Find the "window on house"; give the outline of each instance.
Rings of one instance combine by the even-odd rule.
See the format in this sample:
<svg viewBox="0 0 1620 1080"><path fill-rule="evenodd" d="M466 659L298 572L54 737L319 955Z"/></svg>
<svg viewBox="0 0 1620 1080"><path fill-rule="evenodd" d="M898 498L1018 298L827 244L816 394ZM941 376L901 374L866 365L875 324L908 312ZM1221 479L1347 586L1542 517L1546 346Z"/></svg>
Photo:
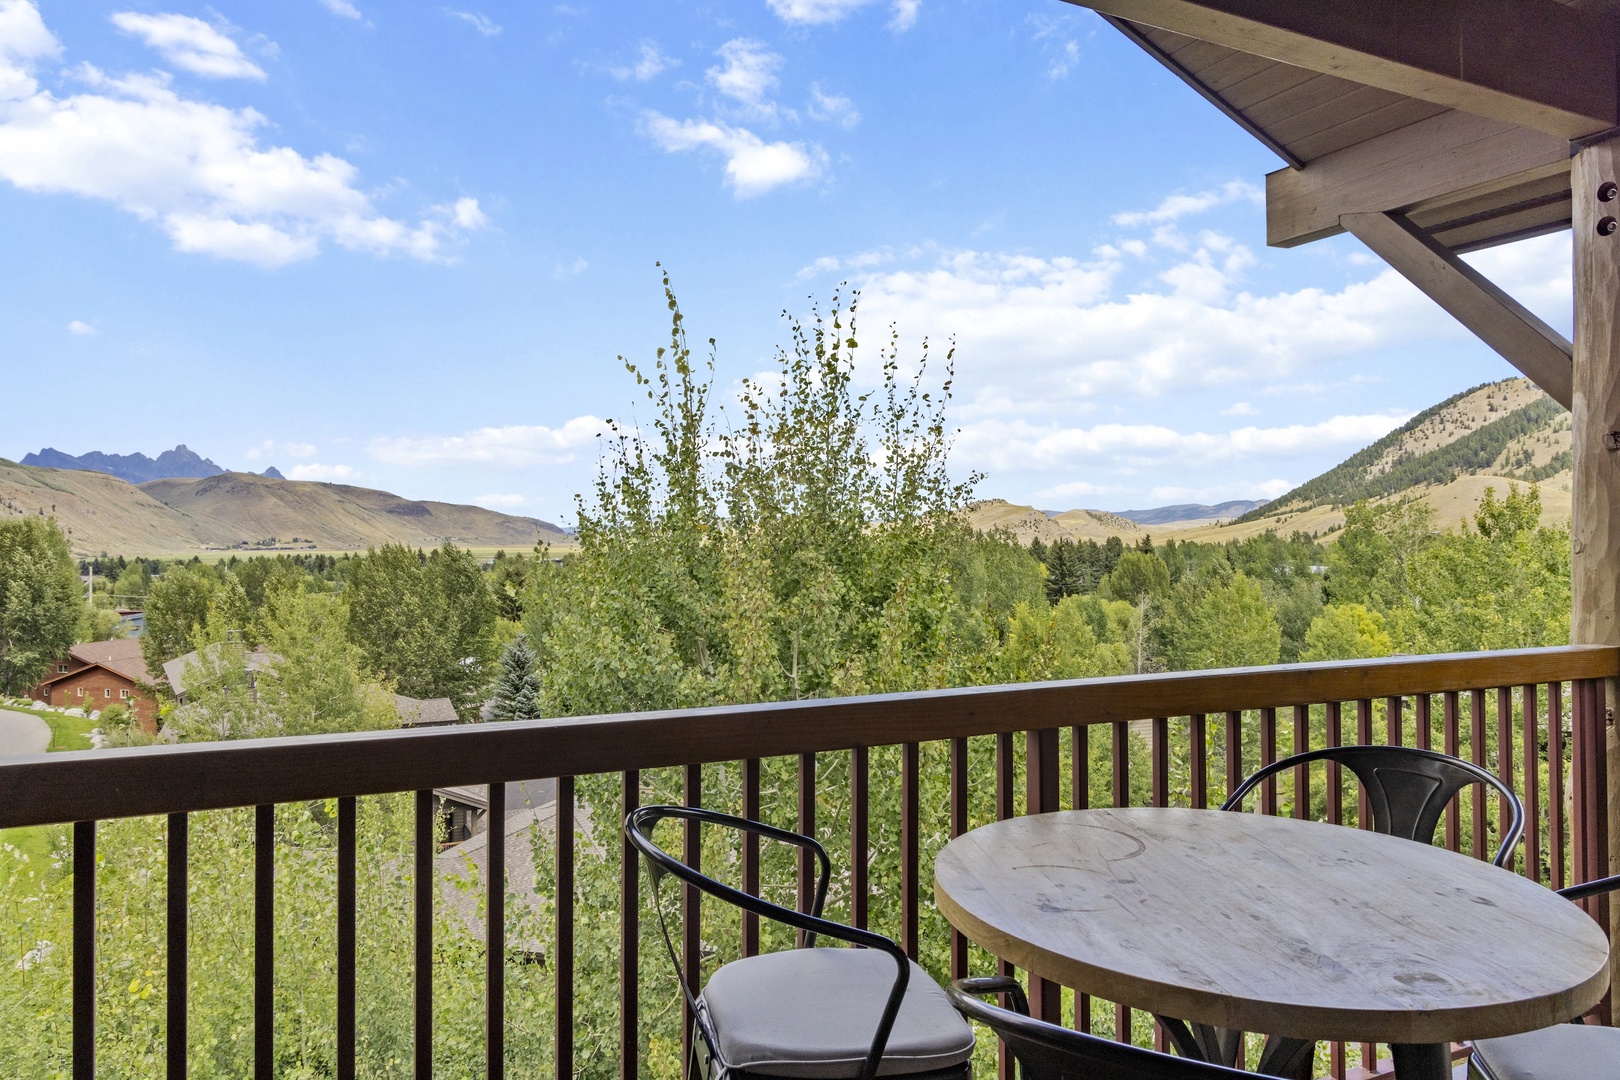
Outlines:
<svg viewBox="0 0 1620 1080"><path fill-rule="evenodd" d="M81 686L77 688L77 695L80 699L84 697L84 688Z"/></svg>
<svg viewBox="0 0 1620 1080"><path fill-rule="evenodd" d="M112 688L106 688L104 692L105 698L112 698Z"/></svg>
<svg viewBox="0 0 1620 1080"><path fill-rule="evenodd" d="M126 700L130 698L131 692L127 689L122 689L120 693L121 698Z"/></svg>
<svg viewBox="0 0 1620 1080"><path fill-rule="evenodd" d="M58 665L58 673L67 673L69 670L69 665L64 663Z"/></svg>

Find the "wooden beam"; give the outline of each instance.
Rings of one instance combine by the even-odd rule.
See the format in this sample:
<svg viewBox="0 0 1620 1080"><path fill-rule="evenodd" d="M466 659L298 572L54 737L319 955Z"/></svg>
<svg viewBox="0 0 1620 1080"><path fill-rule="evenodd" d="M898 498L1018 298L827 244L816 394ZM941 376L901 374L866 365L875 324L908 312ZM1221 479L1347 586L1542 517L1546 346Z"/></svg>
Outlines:
<svg viewBox="0 0 1620 1080"><path fill-rule="evenodd" d="M1603 235L1598 223L1620 215L1620 199L1600 199L1601 184L1620 182L1620 139L1582 148L1574 158L1572 171L1575 326L1572 422L1572 642L1620 643L1620 455L1610 435L1620 429L1620 232ZM1612 719L1607 726L1610 874L1615 872L1613 858L1620 853L1620 752ZM1611 719L1616 703L1615 679L1607 681L1606 703ZM1611 919L1620 918L1619 904L1611 906ZM1615 990L1620 991L1620 973L1617 969Z"/></svg>
<svg viewBox="0 0 1620 1080"><path fill-rule="evenodd" d="M1567 140L1484 117L1453 110L1320 158L1304 169L1284 169L1267 175L1267 244L1288 248L1344 231L1339 218L1350 213L1398 211L1409 212L1486 195L1539 179L1569 174L1569 156Z"/></svg>
<svg viewBox="0 0 1620 1080"><path fill-rule="evenodd" d="M1341 220L1344 227L1566 408L1571 408L1572 392L1571 344L1524 307L1401 215L1386 213L1346 214Z"/></svg>
<svg viewBox="0 0 1620 1080"><path fill-rule="evenodd" d="M1600 16L1551 0L1299 0L1069 0L1107 15L1149 25L1270 59L1572 139L1616 127L1617 47L1609 26Z"/></svg>

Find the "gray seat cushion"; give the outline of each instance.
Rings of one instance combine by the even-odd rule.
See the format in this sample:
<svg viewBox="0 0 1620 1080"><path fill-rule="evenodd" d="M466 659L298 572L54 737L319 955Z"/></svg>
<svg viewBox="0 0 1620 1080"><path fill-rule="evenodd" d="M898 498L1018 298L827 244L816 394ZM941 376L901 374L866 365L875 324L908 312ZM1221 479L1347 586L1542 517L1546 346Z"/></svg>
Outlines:
<svg viewBox="0 0 1620 1080"><path fill-rule="evenodd" d="M880 951L848 948L811 948L766 954L725 964L710 978L699 1001L715 1031L722 1057L732 1068L778 1076L826 1080L858 1077L898 970L892 957ZM915 1074L962 1065L971 1054L975 1036L939 987L919 966L912 962L908 986L877 1074L884 1076Z"/></svg>
<svg viewBox="0 0 1620 1080"><path fill-rule="evenodd" d="M1489 1080L1620 1080L1620 1029L1585 1025L1563 1024L1522 1034L1475 1042L1475 1053Z"/></svg>

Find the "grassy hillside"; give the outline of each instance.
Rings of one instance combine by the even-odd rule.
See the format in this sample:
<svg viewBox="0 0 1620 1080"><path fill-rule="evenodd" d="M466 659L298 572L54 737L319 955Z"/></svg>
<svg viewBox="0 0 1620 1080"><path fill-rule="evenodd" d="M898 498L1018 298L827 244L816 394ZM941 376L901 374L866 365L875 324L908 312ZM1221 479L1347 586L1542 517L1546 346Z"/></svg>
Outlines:
<svg viewBox="0 0 1620 1080"><path fill-rule="evenodd" d="M24 466L0 458L0 517L30 515L53 516L66 532L74 551L81 554L180 555L240 548L288 547L334 551L358 549L390 542L432 547L448 539L467 547L524 549L538 542L566 544L570 539L555 526L537 519L502 514L479 507L403 499L390 493L349 486L274 479L231 472L203 479L158 480L137 487L102 473Z"/></svg>

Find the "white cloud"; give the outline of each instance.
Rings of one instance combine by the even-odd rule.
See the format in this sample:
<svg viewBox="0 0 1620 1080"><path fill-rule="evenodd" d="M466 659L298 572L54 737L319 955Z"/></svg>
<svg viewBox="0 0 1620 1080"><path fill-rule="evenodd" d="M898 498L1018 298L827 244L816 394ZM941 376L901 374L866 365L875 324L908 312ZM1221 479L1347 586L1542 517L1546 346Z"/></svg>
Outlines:
<svg viewBox="0 0 1620 1080"><path fill-rule="evenodd" d="M1050 62L1047 71L1048 77L1054 80L1065 78L1079 62L1080 56L1079 42L1075 40L1068 40L1062 44Z"/></svg>
<svg viewBox="0 0 1620 1080"><path fill-rule="evenodd" d="M818 146L795 142L777 141L768 143L749 130L717 122L696 120L677 121L653 110L643 113L642 126L644 133L667 152L676 153L702 148L714 150L725 157L726 182L740 199L755 196L783 185L815 179L824 173L827 162L825 152Z"/></svg>
<svg viewBox="0 0 1620 1080"><path fill-rule="evenodd" d="M645 82L663 72L679 65L679 61L663 54L655 42L643 41L638 44L638 59L632 64L609 67L608 72L619 81L632 80Z"/></svg>
<svg viewBox="0 0 1620 1080"><path fill-rule="evenodd" d="M111 77L85 63L71 74L85 89L61 98L39 86L34 70L59 50L31 0L0 0L0 178L23 190L43 194L70 194L109 202L164 229L176 249L273 267L315 256L325 241L353 250L434 260L448 259L461 233L486 223L475 199L463 199L450 206L433 208L414 226L378 213L371 196L357 186L358 170L350 163L327 152L308 158L290 147L262 145L258 132L270 122L253 108L234 109L182 96L163 74Z"/></svg>
<svg viewBox="0 0 1620 1080"><path fill-rule="evenodd" d="M1243 200L1259 205L1264 204L1264 192L1254 185L1242 180L1233 180L1218 188L1191 195L1180 194L1168 196L1153 210L1124 212L1114 215L1112 223L1124 227L1135 227L1148 224L1164 224L1223 205Z"/></svg>
<svg viewBox="0 0 1620 1080"><path fill-rule="evenodd" d="M767 0L768 7L781 19L794 25L823 25L835 23L858 10L877 2L877 0ZM905 31L915 24L922 0L891 0L892 15L887 27L897 32Z"/></svg>
<svg viewBox="0 0 1620 1080"><path fill-rule="evenodd" d="M67 324L67 329L69 333L78 336L93 336L98 333L97 329L93 326L80 320L74 319Z"/></svg>
<svg viewBox="0 0 1620 1080"><path fill-rule="evenodd" d="M479 33L487 37L499 36L504 29L483 14L446 8L444 13L470 25Z"/></svg>
<svg viewBox="0 0 1620 1080"><path fill-rule="evenodd" d="M607 428L605 422L594 416L587 415L571 419L559 428L540 426L488 427L453 436L377 438L370 442L367 453L373 459L387 464L413 466L483 466L516 469L574 461L576 450L590 443Z"/></svg>
<svg viewBox="0 0 1620 1080"><path fill-rule="evenodd" d="M559 279L576 276L588 269L588 261L582 257L577 257L571 263L563 264L559 263L554 267L553 276Z"/></svg>
<svg viewBox="0 0 1620 1080"><path fill-rule="evenodd" d="M870 325L898 324L909 333L938 340L955 335L963 413L995 409L995 402L1019 402L1018 408L1055 411L1119 394L1149 397L1232 383L1268 384L1374 348L1419 340L1463 336L1454 323L1392 270L1335 292L1313 287L1264 295L1239 289L1250 254L1240 245L1222 244L1223 251L1204 245L1161 272L1156 287L1140 287L1122 296L1115 282L1125 266L1117 254L1085 260L964 251L942 255L931 269L880 271L861 280L863 314Z"/></svg>
<svg viewBox="0 0 1620 1080"><path fill-rule="evenodd" d="M738 103L744 115L756 119L775 119L778 106L767 97L778 85L777 73L784 59L754 39L738 38L724 43L716 52L724 64L706 69L706 80L720 93Z"/></svg>
<svg viewBox="0 0 1620 1080"><path fill-rule="evenodd" d="M315 463L295 465L284 473L289 480L334 483L352 483L364 479L364 474L348 465L330 465Z"/></svg>
<svg viewBox="0 0 1620 1080"><path fill-rule="evenodd" d="M897 32L904 32L914 26L917 20L922 0L893 0L891 18L887 24L888 29Z"/></svg>
<svg viewBox="0 0 1620 1080"><path fill-rule="evenodd" d="M141 40L177 67L210 78L243 78L263 82L266 77L264 70L244 55L237 43L224 32L198 18L173 13L149 15L132 12L120 12L111 15L111 21L122 31Z"/></svg>
<svg viewBox="0 0 1620 1080"><path fill-rule="evenodd" d="M819 83L811 83L811 103L807 110L812 119L835 122L847 129L854 128L861 121L861 115L854 107L851 99L845 96L824 92Z"/></svg>
<svg viewBox="0 0 1620 1080"><path fill-rule="evenodd" d="M261 444L251 447L243 455L250 461L273 458L288 459L313 458L317 453L317 448L312 444L297 442L283 442L275 440L265 440Z"/></svg>
<svg viewBox="0 0 1620 1080"><path fill-rule="evenodd" d="M318 0L322 5L334 14L344 17L357 20L361 18L361 14L358 8L349 0Z"/></svg>
<svg viewBox="0 0 1620 1080"><path fill-rule="evenodd" d="M1247 416L1254 415L1259 411L1247 402L1239 401L1225 409L1221 410L1220 415L1227 416Z"/></svg>
<svg viewBox="0 0 1620 1080"><path fill-rule="evenodd" d="M1141 469L1169 466L1205 468L1262 458L1289 457L1326 450L1362 448L1407 421L1410 413L1335 416L1314 424L1297 424L1274 428L1247 427L1225 432L1190 432L1153 424L1103 423L1088 428L1050 424L1033 424L1020 420L994 420L964 425L955 444L962 457L976 466L1001 471L1019 469L1069 469L1087 466L1107 466Z"/></svg>
<svg viewBox="0 0 1620 1080"><path fill-rule="evenodd" d="M521 508L528 502L527 498L521 494L509 493L491 493L474 497L472 502L476 505L489 509L505 512Z"/></svg>

